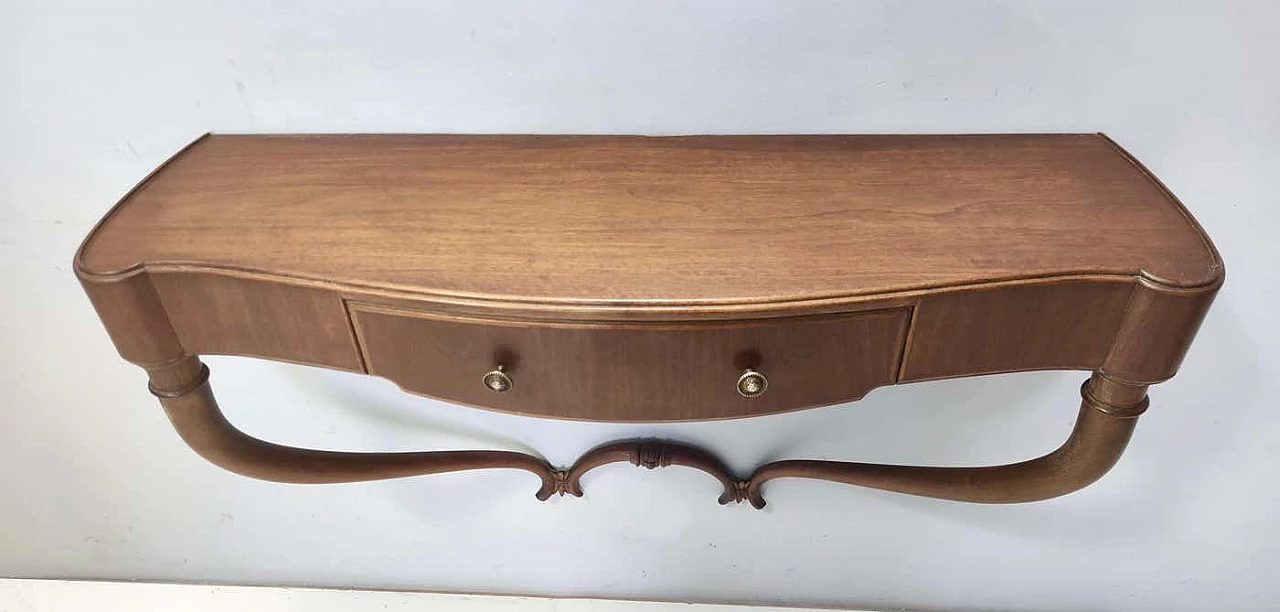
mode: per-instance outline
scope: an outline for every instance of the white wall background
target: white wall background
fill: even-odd
[[[1280,207],[1280,5],[1269,2],[522,2],[10,2],[0,5],[0,487],[0,575],[445,589],[489,592],[929,608],[1072,610],[1250,609],[1280,606],[1280,328],[1273,317]],[[1102,483],[1048,503],[1002,507],[955,504],[797,480],[770,484],[768,510],[717,506],[715,481],[691,470],[600,469],[585,480],[588,498],[535,502],[536,480],[520,472],[474,473],[355,485],[285,487],[220,472],[184,448],[146,391],[143,372],[119,360],[69,269],[73,251],[92,224],[130,186],[182,145],[204,131],[275,132],[348,131],[649,133],[1105,131],[1136,154],[1182,198],[1215,239],[1228,265],[1228,282],[1177,379],[1159,387],[1126,458]],[[535,449],[560,465],[614,437],[656,434],[703,443],[743,471],[772,458],[806,456],[883,461],[967,464],[1022,459],[1050,449],[1065,437],[1075,413],[1080,373],[1025,374],[881,389],[857,404],[747,421],[657,426],[562,423],[479,412],[403,395],[384,380],[224,357],[210,360],[228,415],[249,432],[288,443],[362,450],[486,447]]]

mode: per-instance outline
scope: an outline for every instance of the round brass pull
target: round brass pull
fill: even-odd
[[[757,397],[761,395],[767,390],[768,384],[768,380],[763,374],[748,367],[742,374],[737,381],[737,392],[744,397],[751,398]]]
[[[485,374],[483,378],[483,384],[490,390],[496,393],[502,393],[511,389],[513,385],[512,379],[505,372],[505,368],[502,364],[495,369]]]

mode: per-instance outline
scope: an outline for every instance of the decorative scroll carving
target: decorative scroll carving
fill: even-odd
[[[602,465],[626,461],[634,465],[651,469],[673,465],[679,465],[698,469],[716,478],[723,485],[723,491],[718,501],[721,505],[745,500],[746,483],[736,480],[720,460],[706,451],[686,444],[661,440],[645,439],[620,441],[597,447],[580,458],[568,471],[564,493],[578,497],[583,496],[580,481],[583,474]]]

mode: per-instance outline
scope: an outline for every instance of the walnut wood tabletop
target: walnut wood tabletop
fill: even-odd
[[[75,257],[75,270],[122,356],[149,371],[152,389],[183,439],[208,460],[243,475],[288,482],[344,482],[479,468],[527,469],[543,479],[538,495],[581,494],[580,477],[589,469],[619,460],[649,467],[676,464],[703,469],[723,483],[722,503],[747,499],[762,507],[761,484],[778,477],[808,477],[957,500],[1006,503],[1044,499],[1081,488],[1102,476],[1120,456],[1147,401],[1146,388],[1173,376],[1224,276],[1223,264],[1208,238],[1182,205],[1139,163],[1102,134],[1054,135],[770,136],[209,135],[193,142],[130,192],[90,234]],[[762,465],[751,477],[737,478],[705,450],[662,441],[636,440],[604,444],[564,470],[528,454],[493,451],[344,453],[279,446],[244,435],[226,422],[213,399],[200,354],[244,355],[379,375],[412,392],[488,409],[555,418],[618,421],[673,421],[744,417],[854,401],[875,387],[931,379],[1039,369],[1090,370],[1075,430],[1059,450],[1024,463],[980,468],[947,468],[791,460]]]

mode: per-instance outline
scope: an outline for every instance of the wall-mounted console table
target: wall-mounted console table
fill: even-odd
[[[581,474],[605,463],[627,461],[648,467],[676,464],[702,469],[724,484],[720,503],[746,500],[763,507],[762,485],[776,478],[812,478],[948,499],[992,503],[1042,500],[1075,490],[1101,477],[1119,458],[1147,401],[1147,387],[1173,376],[1224,276],[1222,261],[1194,218],[1147,170],[1104,135],[702,136],[683,137],[389,135],[205,136],[188,146],[129,193],[90,234],[75,259],[75,270],[121,355],[149,372],[151,387],[182,439],[209,461],[240,474],[281,482],[318,483],[370,480],[484,468],[525,469],[541,478],[540,500],[557,493],[581,495]],[[772,462],[741,478],[705,449],[643,439],[606,444],[562,470],[533,455],[493,450],[398,453],[348,453],[286,447],[250,437],[231,426],[216,406],[202,354],[245,355],[383,376],[408,391],[482,408],[545,417],[610,421],[676,421],[748,417],[857,400],[875,387],[944,378],[1039,369],[1089,370],[1076,426],[1060,449],[1020,464],[974,468],[899,466],[796,459]]]

